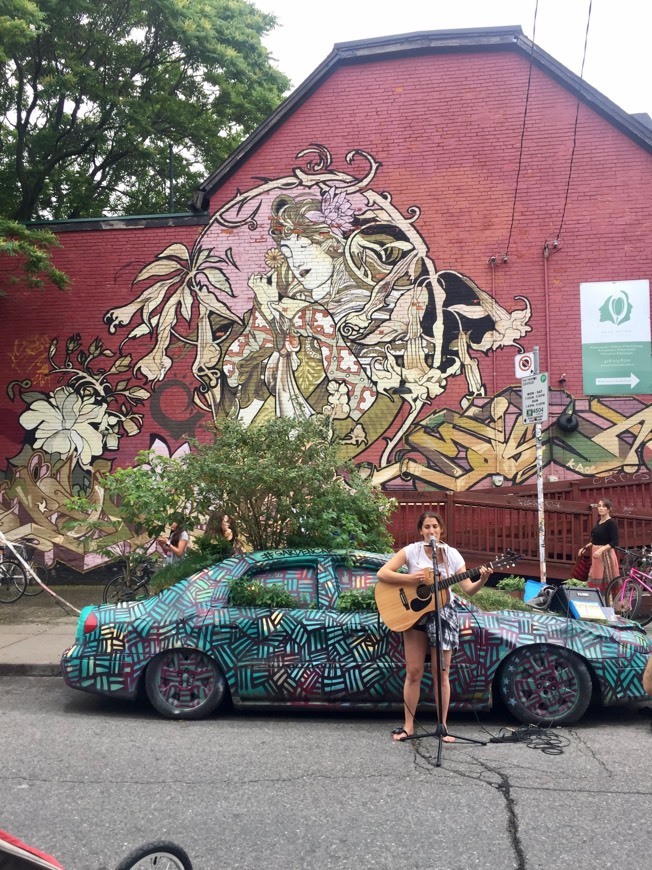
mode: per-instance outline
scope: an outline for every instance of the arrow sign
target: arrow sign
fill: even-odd
[[[613,385],[629,385],[631,389],[638,384],[640,380],[633,372],[627,377],[597,378],[595,380],[596,385],[604,386]]]

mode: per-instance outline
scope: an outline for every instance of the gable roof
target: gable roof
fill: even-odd
[[[212,195],[266,139],[270,137],[289,115],[320,86],[337,67],[396,57],[428,54],[494,50],[499,51],[516,51],[540,68],[644,149],[652,153],[652,128],[648,115],[630,115],[536,45],[524,35],[520,26],[460,29],[419,32],[338,43],[325,59],[211,175],[195,191],[191,205],[194,210],[205,211]]]

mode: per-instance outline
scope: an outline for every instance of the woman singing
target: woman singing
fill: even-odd
[[[378,578],[386,583],[404,586],[408,584],[418,585],[427,582],[425,570],[433,567],[433,551],[429,541],[433,536],[437,542],[437,562],[440,575],[443,579],[466,571],[464,560],[458,550],[444,543],[439,543],[445,532],[441,517],[437,513],[425,512],[419,518],[417,528],[422,540],[409,545],[394,555],[377,573]],[[403,633],[406,665],[406,677],[404,687],[404,725],[392,730],[392,740],[400,741],[412,736],[414,728],[414,718],[420,695],[426,653],[429,646],[435,693],[435,703],[438,704],[437,687],[436,614],[432,612],[425,616],[412,628]],[[450,696],[449,670],[453,651],[457,649],[459,641],[459,623],[452,592],[450,601],[440,609],[441,633],[441,709],[438,716],[444,729],[443,741],[452,742],[456,739],[447,733],[446,727]],[[473,595],[485,584],[491,573],[489,568],[481,567],[478,581],[466,579],[459,583],[466,595]],[[398,573],[402,566],[407,566],[408,573]]]
[[[599,589],[603,594],[611,580],[620,575],[618,561],[615,550],[619,541],[617,522],[610,516],[613,506],[611,499],[603,498],[596,504],[599,518],[597,523],[592,530],[590,542],[580,549],[578,555],[582,555],[589,549],[592,558],[588,584]]]

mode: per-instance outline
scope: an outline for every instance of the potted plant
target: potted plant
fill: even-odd
[[[497,585],[498,589],[508,593],[511,597],[523,600],[525,591],[526,581],[524,577],[514,575],[510,575],[500,580]]]

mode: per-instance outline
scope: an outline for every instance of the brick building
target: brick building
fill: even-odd
[[[250,422],[272,415],[330,414],[343,450],[388,490],[437,489],[457,491],[528,482],[535,478],[534,426],[523,423],[514,355],[539,347],[540,368],[550,376],[550,417],[543,426],[544,474],[562,480],[626,472],[648,480],[652,465],[652,432],[649,292],[652,183],[652,130],[647,117],[628,115],[527,40],[517,27],[410,34],[341,44],[197,191],[188,215],[74,221],[54,226],[63,244],[54,261],[74,279],[71,292],[14,293],[0,301],[5,327],[2,355],[0,528],[10,531],[29,526],[59,548],[62,505],[69,494],[94,491],[96,474],[112,465],[128,465],[142,448],[181,452],[204,421],[231,412]]]

